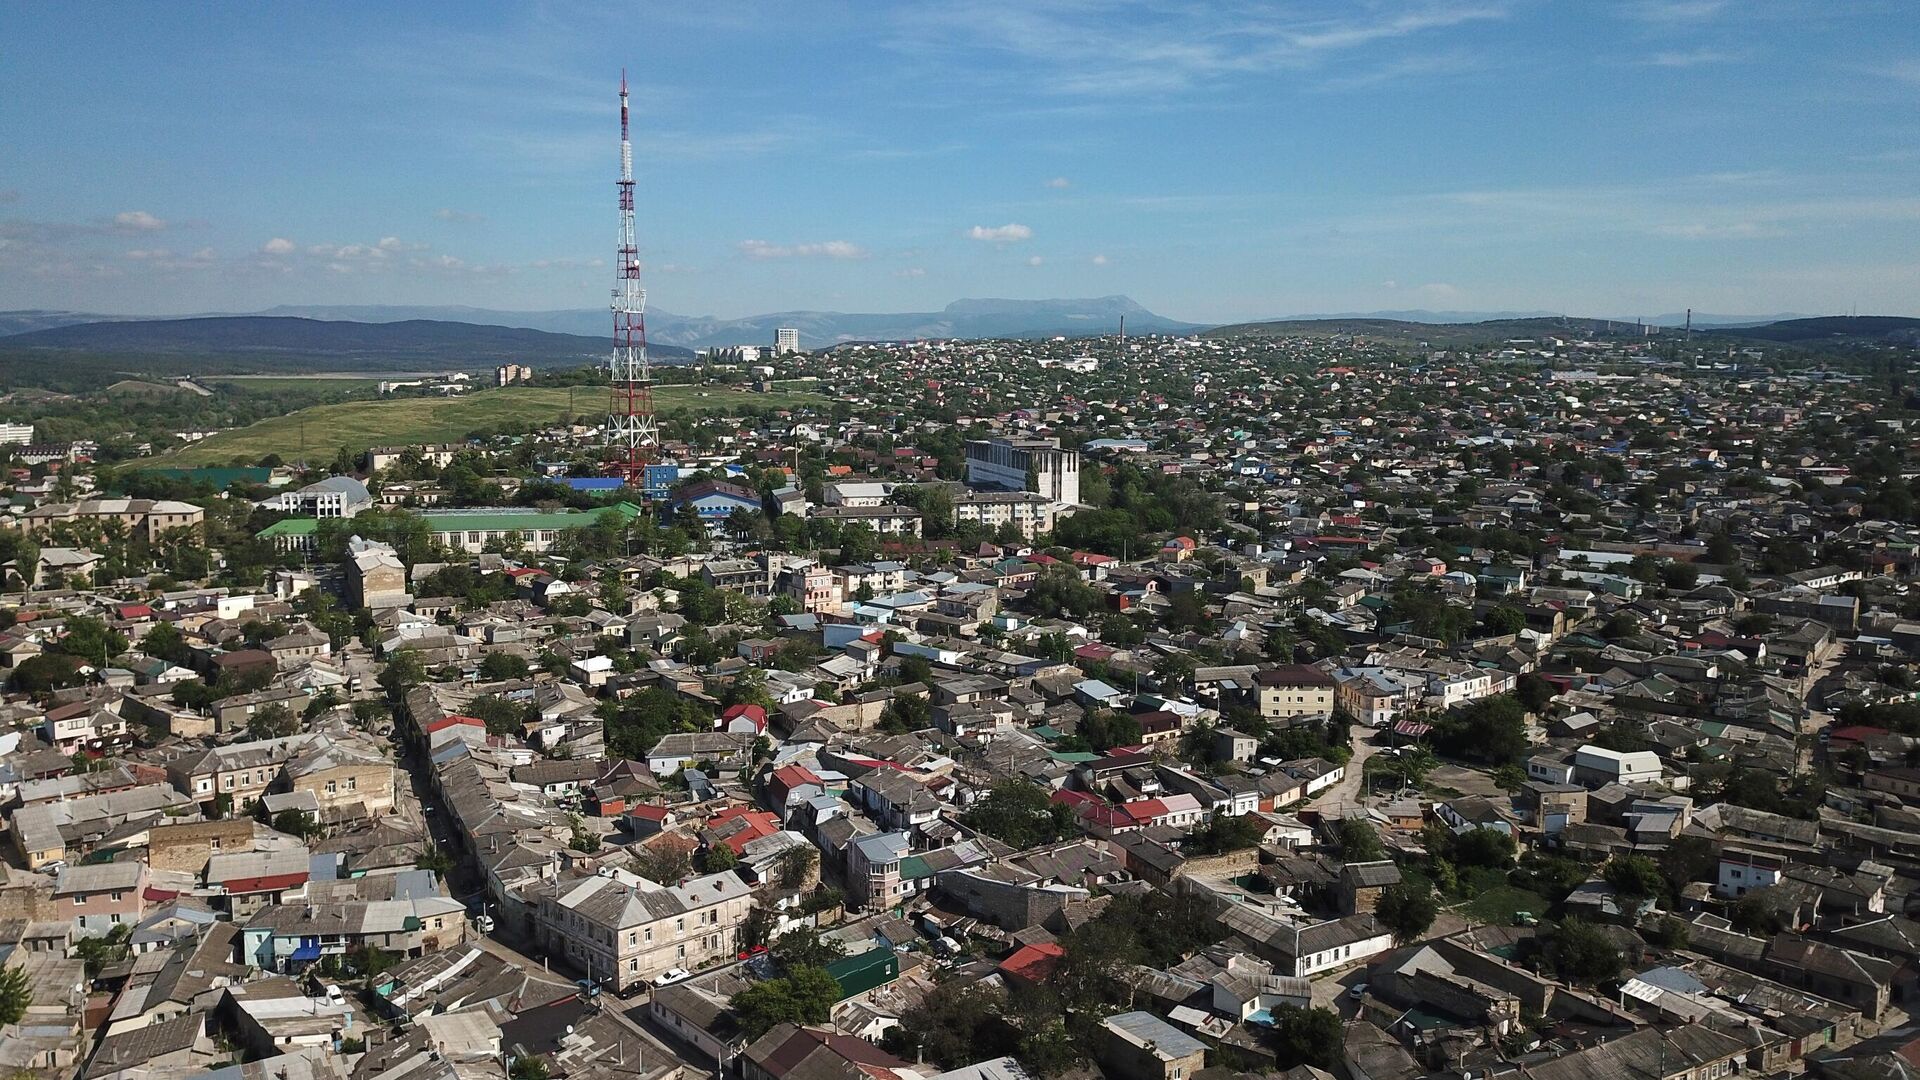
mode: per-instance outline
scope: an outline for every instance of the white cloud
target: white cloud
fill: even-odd
[[[114,224],[123,229],[138,231],[157,231],[166,228],[165,221],[144,210],[133,210],[115,214]]]
[[[1661,23],[1695,21],[1709,18],[1717,14],[1727,6],[1727,0],[1637,0],[1623,9],[1629,17],[1643,21]]]
[[[444,207],[435,210],[433,216],[437,219],[442,221],[460,223],[480,223],[486,220],[484,215]]]
[[[1047,181],[1046,186],[1053,189],[1065,189],[1070,187],[1071,183],[1069,179],[1065,177],[1056,177]]]
[[[914,278],[920,278],[926,276],[926,269],[918,267],[909,267],[899,271],[896,276],[909,279]]]
[[[1725,50],[1710,48],[1657,52],[1633,61],[1640,66],[1680,69],[1730,62],[1740,59],[1738,54]]]
[[[396,237],[388,236],[382,238],[376,246],[380,249],[388,251],[398,250],[402,248],[402,242]]]
[[[1100,266],[1108,265],[1110,261],[1106,255],[1102,254],[1096,254],[1091,257],[1090,261],[1093,265]]]
[[[1034,255],[1027,258],[1027,265],[1031,267],[1037,267],[1043,264],[1044,260],[1042,256]]]
[[[169,258],[172,254],[169,250],[162,248],[152,249],[134,249],[126,252],[126,257],[135,260],[157,260]]]
[[[776,244],[761,240],[745,240],[738,245],[739,250],[748,258],[760,260],[792,258],[823,258],[847,260],[868,258],[869,254],[866,249],[849,241],[839,240],[794,244]]]
[[[1874,70],[1882,76],[1898,81],[1914,85],[1920,85],[1920,59],[1905,59]]]
[[[1033,235],[1033,230],[1026,224],[1011,223],[993,227],[978,225],[973,226],[967,234],[971,239],[1000,243],[1029,240]]]
[[[284,255],[293,253],[296,249],[297,245],[289,239],[281,237],[275,237],[266,242],[261,249],[262,253],[272,255]]]
[[[1657,225],[1651,230],[1657,234],[1687,239],[1731,239],[1776,237],[1786,235],[1786,230],[1775,226],[1766,226],[1752,221],[1739,221],[1727,223],[1689,223]]]

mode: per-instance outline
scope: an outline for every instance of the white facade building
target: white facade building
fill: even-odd
[[[1080,502],[1079,452],[1061,448],[1055,440],[994,438],[969,441],[966,446],[968,486],[1015,491],[1035,491],[1059,506],[1072,506]]]

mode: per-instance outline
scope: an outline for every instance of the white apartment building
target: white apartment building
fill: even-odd
[[[1056,440],[992,438],[967,442],[967,482],[969,486],[1013,491],[1035,491],[1058,506],[1072,506],[1080,502],[1080,454],[1076,451],[1062,449]]]
[[[799,340],[799,332],[797,328],[777,328],[775,337],[774,356],[784,356],[798,353],[800,349]]]
[[[951,500],[956,525],[976,524],[995,530],[1008,523],[1014,524],[1028,540],[1053,529],[1057,515],[1054,503],[1039,493],[1023,491],[967,491],[956,493]]]
[[[0,424],[0,445],[26,445],[33,443],[35,430],[33,424],[26,424],[6,422]]]

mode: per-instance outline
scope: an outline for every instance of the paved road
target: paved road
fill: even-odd
[[[447,888],[455,897],[465,898],[484,889],[484,882],[478,870],[462,848],[454,845],[448,816],[428,781],[427,770],[409,746],[404,749],[397,764],[408,775],[420,813],[416,819],[407,799],[399,799],[402,815],[417,821],[423,819],[432,844],[455,855],[453,871],[448,875]],[[647,998],[644,991],[627,1000],[611,994],[601,994],[605,1012],[646,1046],[648,1052],[679,1063],[688,1070],[688,1076],[711,1073],[713,1063],[695,1058],[669,1045],[637,1019],[644,1014]],[[474,933],[469,939],[481,949],[522,968],[532,978],[545,983],[572,988],[576,986],[577,973],[564,966],[557,970],[547,966],[546,961],[522,952],[501,938]]]
[[[1376,729],[1356,723],[1349,728],[1349,740],[1354,752],[1346,767],[1342,779],[1320,793],[1313,805],[1315,809],[1325,814],[1344,807],[1362,805],[1360,797],[1366,760],[1380,749],[1372,741]]]

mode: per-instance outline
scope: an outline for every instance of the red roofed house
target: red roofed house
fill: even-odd
[[[825,785],[819,776],[803,765],[791,764],[774,771],[766,780],[766,795],[768,804],[784,819],[793,806],[825,793]]]
[[[1066,952],[1061,945],[1051,942],[1024,945],[999,963],[998,970],[1006,980],[1030,986],[1038,986],[1050,981],[1063,959]]]
[[[764,734],[767,728],[767,715],[764,707],[756,704],[742,703],[727,708],[720,716],[716,724],[716,730],[739,734],[759,735]]]
[[[1094,837],[1109,838],[1118,833],[1137,830],[1144,827],[1129,814],[1088,793],[1062,788],[1050,796],[1050,801],[1066,805],[1073,809],[1085,829]]]
[[[727,844],[736,855],[743,854],[748,844],[757,839],[781,831],[781,821],[771,813],[746,806],[735,806],[716,814],[708,819],[706,826],[711,842]]]
[[[637,834],[646,835],[660,832],[672,827],[677,823],[677,815],[668,807],[650,804],[641,804],[630,807],[625,811],[624,818]]]
[[[303,845],[295,844],[282,849],[219,854],[210,857],[206,870],[206,883],[209,889],[222,890],[213,897],[213,904],[230,912],[235,921],[241,921],[267,905],[304,900],[310,873],[308,849]]]

